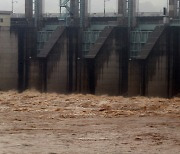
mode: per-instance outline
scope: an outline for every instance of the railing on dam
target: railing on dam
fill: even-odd
[[[131,40],[130,52],[130,56],[132,57],[136,57],[141,51],[142,47],[146,44],[150,34],[153,32],[151,31],[145,31],[138,30],[134,31],[131,31],[131,38],[130,42]]]
[[[170,21],[170,25],[173,26],[180,26],[180,19],[174,19]]]
[[[104,16],[104,13],[102,12],[96,12],[92,13],[88,13],[90,14],[87,16],[91,17],[119,17],[120,15],[116,12],[107,12]],[[163,12],[139,12],[135,15],[138,17],[147,17],[149,16],[154,17],[159,16],[163,16]],[[52,18],[55,17],[59,18],[60,17],[60,13],[45,13],[44,12],[43,17],[48,17]],[[23,13],[13,13],[12,15],[11,13],[11,18],[25,18],[25,14]],[[62,13],[62,16],[66,15],[64,14],[66,13]]]
[[[99,33],[100,35],[101,31],[93,31],[87,30],[89,31],[84,31],[83,33],[82,48],[83,54],[86,55],[89,51],[90,47],[94,45],[99,36]]]
[[[49,39],[54,31],[57,29],[58,25],[46,25],[46,26],[39,31],[38,30],[37,37],[37,53],[41,53],[40,52],[43,48],[45,43],[48,42]]]

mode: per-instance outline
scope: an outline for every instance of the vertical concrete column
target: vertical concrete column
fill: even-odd
[[[42,20],[44,11],[44,0],[35,0],[35,26],[37,27],[41,27]]]
[[[118,0],[118,14],[121,15],[122,15],[122,17],[128,16],[127,15],[127,10],[126,12],[127,7],[127,3],[126,0]]]
[[[42,16],[44,12],[44,0],[36,0],[35,3],[35,13],[38,18],[42,18]]]
[[[33,0],[25,0],[25,17],[28,19],[32,19],[33,15]]]
[[[132,14],[133,18],[132,25],[135,26],[136,26],[136,19],[137,11],[136,13],[137,4],[137,0],[133,0],[133,9],[132,7],[133,11],[132,9],[133,16]]]
[[[133,16],[136,17],[136,12],[137,4],[137,0],[133,0]]]
[[[169,0],[169,17],[172,18],[176,18],[177,16],[177,0]]]
[[[137,1],[135,0],[118,0],[118,13],[120,17],[126,17],[127,17],[128,21],[128,25],[131,26],[135,26],[136,24],[136,11],[137,3],[136,5]],[[122,18],[119,20],[121,21]],[[126,19],[125,22],[127,22]],[[123,22],[124,24],[124,21]]]
[[[80,0],[80,27],[82,27],[82,28],[87,26],[88,24],[88,0]]]
[[[79,16],[79,0],[71,0],[70,3],[70,8],[71,16],[74,18],[78,18]]]

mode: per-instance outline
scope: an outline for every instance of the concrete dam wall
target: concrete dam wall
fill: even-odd
[[[95,43],[90,49],[89,53],[87,55],[83,56],[81,52],[81,32],[79,28],[73,27],[62,27],[54,32],[48,42],[44,45],[44,49],[38,54],[36,52],[36,29],[28,27],[14,28],[0,28],[0,35],[1,39],[0,44],[0,90],[8,90],[15,89],[21,91],[32,88],[42,91],[50,92],[69,93],[74,92],[100,94],[119,95],[136,95],[155,96],[170,97],[178,93],[180,88],[180,47],[180,28],[167,26],[158,29],[150,36],[146,45],[144,46],[140,55],[133,59],[128,59],[129,51],[129,46],[128,29],[125,27],[110,27],[104,29]]]
[[[150,36],[148,41],[147,46],[149,45],[149,47],[144,47],[144,51],[135,59],[129,61],[129,85],[128,87],[129,95],[138,95],[153,96],[170,97],[178,93],[179,93],[180,86],[180,82],[179,78],[180,72],[179,58],[180,54],[180,36],[179,38],[180,28],[178,27],[164,27],[160,35],[156,38],[155,35],[156,32]],[[156,40],[154,43],[152,41]]]
[[[0,90],[13,90],[11,89],[22,91],[28,88],[29,68],[30,64],[30,60],[33,54],[33,51],[35,51],[36,33],[34,29],[33,28],[21,27],[0,27],[0,81]]]
[[[101,33],[99,38],[86,57],[88,73],[88,80],[90,91],[91,93],[98,94],[120,95],[124,94],[127,92],[128,74],[128,43],[127,45],[128,39],[128,33],[127,28],[117,28],[109,27],[111,28],[107,28]]]
[[[0,27],[0,90],[6,90],[17,89],[18,87],[18,35],[16,31],[11,31],[9,27]]]

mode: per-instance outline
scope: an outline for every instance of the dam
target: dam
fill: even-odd
[[[80,93],[100,95],[146,96],[151,97],[170,97],[174,96],[180,92],[180,21],[179,0],[169,0],[169,8],[163,8],[163,12],[154,13],[142,12],[137,11],[138,5],[138,1],[134,0],[118,0],[118,11],[114,13],[91,14],[88,10],[90,4],[88,0],[59,0],[59,14],[55,15],[48,15],[44,13],[44,0],[25,0],[25,15],[19,16],[10,11],[0,11],[0,90],[4,91],[13,90],[24,91],[28,89],[35,89],[42,92],[73,93]]]

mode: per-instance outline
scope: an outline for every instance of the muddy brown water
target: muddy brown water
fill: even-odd
[[[143,153],[152,154],[176,154],[180,153],[180,98],[176,97],[171,99],[137,97],[130,98],[118,97],[83,95],[78,95],[74,94],[70,95],[62,95],[54,93],[48,94],[44,94],[34,91],[27,91],[20,94],[15,91],[10,91],[8,92],[0,92],[0,154],[72,154],[102,154],[145,154]]]

